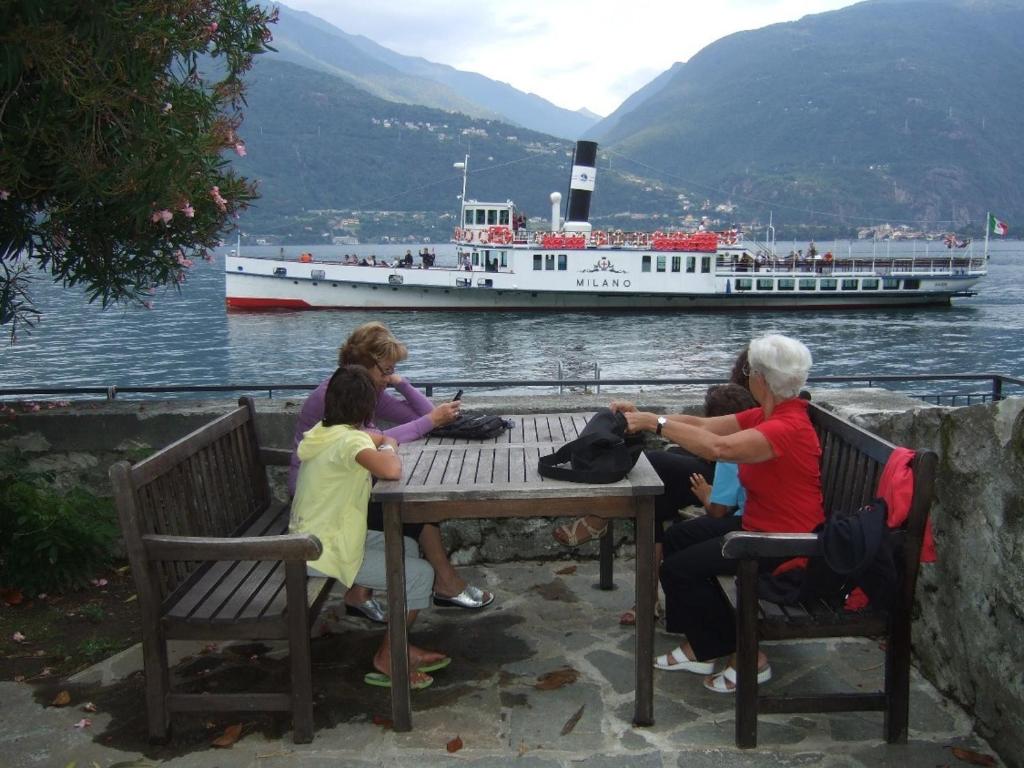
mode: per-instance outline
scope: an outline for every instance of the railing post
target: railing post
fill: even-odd
[[[1002,389],[1003,380],[1001,375],[995,374],[992,379],[992,398],[994,402],[1003,400]]]
[[[425,387],[425,394],[428,398],[433,396],[433,385],[431,384],[426,384]]]
[[[596,382],[596,394],[600,394],[601,390],[600,379],[600,364],[595,361],[594,366],[595,373],[594,374]]]
[[[107,389],[107,400],[114,400],[116,397],[117,390],[116,386],[109,386]]]
[[[563,367],[562,362],[560,359],[558,362],[557,375],[559,383],[559,395],[563,395],[563,387],[562,383],[563,377]]]

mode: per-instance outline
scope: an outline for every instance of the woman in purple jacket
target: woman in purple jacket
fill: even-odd
[[[460,401],[447,402],[436,406],[394,371],[396,364],[408,356],[407,348],[380,322],[371,322],[358,327],[339,350],[339,366],[357,364],[367,368],[379,392],[373,423],[366,426],[373,431],[380,422],[391,425],[382,433],[401,444],[421,438],[434,428],[451,422],[459,415]],[[429,524],[404,524],[403,531],[405,535],[418,541],[424,557],[434,569],[434,604],[476,609],[493,602],[493,594],[468,583],[460,577],[453,567],[443,546],[439,526]],[[328,380],[321,383],[305,401],[296,424],[289,477],[289,491],[294,494],[300,461],[295,450],[305,433],[324,417],[324,401]],[[386,622],[385,604],[376,599],[368,588],[355,584],[345,595],[345,604],[354,611],[374,621]],[[371,502],[368,511],[368,527],[372,530],[383,531],[382,507],[379,503]],[[385,391],[390,385],[401,397]]]

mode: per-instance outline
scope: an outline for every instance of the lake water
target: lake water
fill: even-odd
[[[411,351],[399,372],[413,379],[555,379],[560,361],[567,377],[590,378],[597,362],[603,378],[724,377],[736,354],[751,337],[774,331],[794,336],[808,344],[815,358],[812,375],[848,375],[974,372],[1024,373],[1024,242],[993,243],[988,277],[977,287],[978,295],[941,308],[873,310],[628,313],[369,312],[357,311],[269,312],[226,312],[224,305],[223,253],[194,269],[179,293],[173,290],[156,295],[153,308],[107,309],[88,304],[81,292],[38,281],[32,293],[43,314],[40,324],[10,347],[6,336],[0,349],[0,388],[43,386],[158,386],[203,384],[302,384],[318,382],[334,367],[337,347],[354,327],[373,318],[386,322]],[[391,258],[406,251],[404,246],[318,246],[309,250],[324,258],[355,252]],[[439,264],[454,262],[453,246],[436,244]],[[246,254],[277,254],[277,247],[244,248]],[[902,243],[891,248],[921,251],[925,245]],[[854,248],[871,250],[871,244],[853,243]],[[289,256],[303,250],[290,246]]]

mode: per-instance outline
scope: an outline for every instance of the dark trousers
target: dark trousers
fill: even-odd
[[[693,493],[691,489],[690,476],[694,473],[702,474],[710,485],[714,474],[714,463],[681,450],[672,449],[667,451],[645,451],[646,456],[664,484],[664,494],[655,497],[655,543],[663,543],[665,523],[671,524],[678,521],[678,509],[689,506],[700,506],[701,502]]]
[[[383,532],[383,512],[381,503],[372,501],[368,503],[367,521],[369,530],[379,531]],[[418,542],[424,523],[404,523],[402,527],[404,536]]]
[[[741,529],[742,518],[735,516],[715,518],[705,516],[675,523],[665,534],[664,559],[660,567],[660,579],[666,600],[666,628],[672,633],[685,633],[697,660],[706,661],[727,655],[735,650],[736,630],[732,607],[718,585],[716,576],[736,573],[738,561],[724,558],[721,553],[722,539],[726,533]]]

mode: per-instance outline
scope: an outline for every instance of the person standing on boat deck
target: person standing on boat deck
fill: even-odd
[[[338,366],[357,364],[367,368],[379,394],[373,420],[393,424],[382,433],[402,443],[418,439],[434,428],[454,421],[459,415],[461,401],[446,402],[436,406],[394,371],[396,364],[407,358],[408,350],[381,322],[372,321],[356,328],[338,351]],[[485,607],[494,600],[493,594],[467,583],[454,569],[443,546],[438,526],[433,524],[408,524],[403,527],[404,535],[418,541],[425,557],[434,569],[435,603],[473,609]],[[313,391],[302,406],[295,428],[294,445],[298,445],[304,433],[323,417],[324,397],[329,380],[325,380]],[[385,607],[373,597],[372,590],[356,584],[345,594],[345,603],[373,620],[385,621]],[[367,514],[369,530],[383,531],[382,507],[379,503],[371,502]],[[289,477],[289,489],[293,494],[300,466],[299,457],[293,449]],[[401,397],[396,397],[385,390],[393,387]]]
[[[304,434],[296,450],[302,461],[296,484],[289,532],[315,534],[324,546],[320,557],[306,565],[311,575],[331,577],[346,585],[362,583],[384,588],[387,574],[383,534],[366,528],[366,512],[372,478],[400,479],[403,467],[396,451],[397,442],[382,435],[371,436],[361,428],[372,417],[377,401],[376,387],[366,368],[351,364],[337,369],[328,382],[324,399],[323,417]],[[429,606],[433,571],[427,561],[405,554],[408,621],[413,623],[418,611]],[[409,645],[410,688],[419,689],[429,686],[433,680],[425,672],[443,668],[451,662],[447,655]],[[390,684],[391,662],[389,633],[387,629],[373,658],[374,671],[363,679],[370,685]],[[410,540],[407,550],[416,544]]]
[[[403,262],[406,267],[412,267],[413,263],[413,256],[411,250],[407,249]]]
[[[726,694],[735,691],[734,658],[715,675],[714,661],[735,651],[735,621],[731,606],[717,585],[717,576],[736,573],[738,561],[722,557],[722,539],[726,533],[737,530],[808,533],[824,521],[820,470],[821,444],[807,414],[807,402],[799,395],[813,362],[808,348],[795,339],[773,334],[754,339],[749,345],[746,372],[757,407],[733,415],[705,418],[681,415],[663,421],[653,413],[639,413],[631,403],[617,404],[617,410],[625,413],[629,432],[659,430],[672,441],[705,458],[739,463],[739,478],[747,494],[743,517],[701,517],[679,523],[666,532],[664,556],[659,575],[666,598],[666,626],[669,632],[686,634],[686,642],[654,661],[658,669],[706,675],[705,688]],[[759,652],[757,677],[759,684],[771,679],[771,669],[764,654]]]

